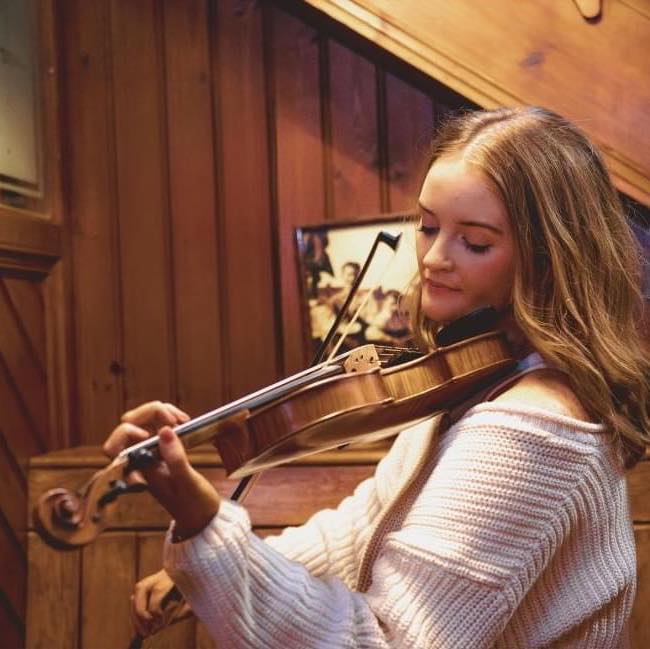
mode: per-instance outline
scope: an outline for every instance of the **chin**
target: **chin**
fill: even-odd
[[[422,313],[428,318],[434,322],[441,324],[445,324],[457,319],[469,313],[473,310],[472,307],[467,306],[444,304],[432,304],[425,300],[422,301]]]

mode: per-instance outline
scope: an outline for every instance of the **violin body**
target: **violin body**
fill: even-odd
[[[229,477],[240,478],[307,455],[350,444],[375,441],[392,435],[460,402],[475,389],[511,368],[516,361],[510,356],[503,333],[489,332],[435,351],[417,359],[386,369],[375,366],[360,372],[352,370],[343,375],[324,379],[287,395],[276,402],[255,411],[220,423],[216,428],[213,443],[219,452]]]

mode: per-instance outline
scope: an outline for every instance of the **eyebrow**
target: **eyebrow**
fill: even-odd
[[[480,221],[466,220],[458,222],[459,225],[474,227],[479,227],[487,229],[500,235],[504,232],[498,227],[488,223]],[[427,208],[418,201],[418,207],[423,211],[433,216],[437,216],[433,210]]]

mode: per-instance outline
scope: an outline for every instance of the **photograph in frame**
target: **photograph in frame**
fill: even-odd
[[[301,306],[306,349],[310,358],[318,350],[345,301],[351,286],[362,268],[379,232],[383,230],[392,235],[402,234],[396,253],[386,245],[380,245],[362,283],[337,331],[333,344],[336,344],[360,305],[365,302],[356,320],[349,329],[338,353],[369,343],[394,347],[406,347],[412,339],[411,328],[402,298],[417,270],[415,262],[415,220],[413,214],[403,213],[369,220],[350,222],[332,222],[295,228],[295,234],[301,290]]]

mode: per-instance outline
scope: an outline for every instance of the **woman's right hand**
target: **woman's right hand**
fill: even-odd
[[[131,600],[131,608],[133,623],[138,633],[143,637],[147,637],[156,633],[165,627],[176,622],[191,616],[192,612],[185,600],[167,602],[163,609],[163,600],[175,584],[164,570],[160,570],[136,583]]]

